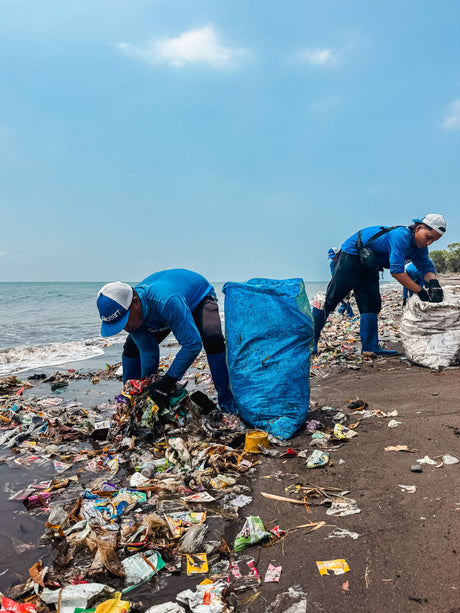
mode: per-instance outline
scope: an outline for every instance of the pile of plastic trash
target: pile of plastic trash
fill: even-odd
[[[155,577],[181,573],[208,577],[208,585],[182,597],[193,612],[203,598],[219,604],[212,611],[231,610],[228,581],[230,560],[230,550],[224,539],[227,524],[238,519],[238,509],[250,502],[249,487],[243,483],[245,474],[252,470],[254,460],[243,449],[245,427],[237,416],[223,414],[206,395],[199,391],[189,394],[181,388],[167,411],[161,411],[148,395],[147,381],[130,381],[116,399],[88,409],[78,402],[67,402],[57,395],[44,398],[24,397],[25,384],[12,377],[1,381],[0,415],[2,423],[0,434],[1,461],[8,464],[39,470],[53,466],[56,477],[37,481],[10,495],[11,500],[22,501],[28,512],[42,519],[45,531],[39,545],[54,553],[47,566],[40,558],[29,570],[29,579],[15,586],[9,596],[27,603],[27,609],[14,608],[10,610],[50,610],[71,611],[99,604],[97,611],[127,610],[124,594]],[[5,596],[2,610],[8,611],[11,605]],[[98,608],[109,601],[114,608]]]

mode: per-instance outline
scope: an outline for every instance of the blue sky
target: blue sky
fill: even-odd
[[[189,267],[216,281],[245,280],[256,275],[277,278],[300,276],[309,282],[328,279],[327,250],[363,226],[408,224],[413,217],[436,211],[447,216],[448,231],[435,248],[460,241],[460,3],[449,0],[377,1],[173,0],[0,0],[0,281],[69,280],[138,280],[160,268]]]

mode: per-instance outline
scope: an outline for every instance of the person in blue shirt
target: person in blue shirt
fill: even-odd
[[[426,283],[423,277],[419,271],[413,263],[409,263],[406,267],[406,272],[409,276],[414,282],[422,287],[422,288],[426,286]],[[406,287],[403,287],[403,306],[405,306],[407,302],[407,298],[413,295],[414,292]]]
[[[346,313],[349,318],[354,317],[354,313],[349,300],[349,296],[347,296],[345,300],[342,300],[340,305],[338,309],[338,314],[343,315]],[[330,260],[330,268],[331,274],[333,276],[340,249],[336,247],[331,247],[328,251],[328,257]]]
[[[381,298],[379,290],[379,270],[389,268],[392,276],[404,287],[418,294],[419,298],[425,301],[439,302],[443,300],[443,292],[436,277],[434,265],[428,255],[428,246],[440,238],[446,232],[446,221],[441,214],[430,214],[421,219],[415,219],[410,227],[401,226],[385,229],[380,226],[369,227],[356,232],[342,244],[332,279],[327,287],[324,309],[313,308],[312,312],[315,326],[315,342],[314,351],[316,351],[319,338],[328,316],[352,289],[353,290],[360,314],[360,333],[363,352],[372,352],[383,355],[394,355],[398,352],[386,351],[380,348],[378,340],[378,315],[381,309]],[[412,261],[428,285],[426,290],[412,280],[405,270],[405,261]],[[364,258],[366,248],[368,257]]]
[[[166,400],[204,346],[211,374],[218,396],[219,407],[226,412],[234,412],[234,402],[230,388],[225,351],[225,345],[215,292],[211,284],[200,274],[184,269],[171,269],[152,274],[134,287],[122,282],[108,283],[98,292],[97,305],[102,322],[101,333],[104,337],[112,336],[123,330],[129,332],[122,354],[123,380],[145,378],[157,373],[159,362],[159,344],[171,331],[181,347],[165,375],[150,385],[150,392],[161,399]]]

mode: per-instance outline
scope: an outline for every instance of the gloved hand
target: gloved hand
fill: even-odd
[[[417,294],[419,298],[423,301],[430,301],[430,297],[427,291],[423,288]]]
[[[438,303],[443,301],[443,291],[437,279],[431,279],[428,283],[428,287],[427,291],[429,296],[430,301]]]
[[[149,391],[149,396],[157,403],[160,408],[165,408],[169,406],[169,397],[177,381],[166,373],[164,376],[160,378],[156,381],[149,385],[148,389]]]

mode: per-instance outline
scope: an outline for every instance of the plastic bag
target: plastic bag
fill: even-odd
[[[271,536],[271,534],[265,530],[263,523],[260,517],[256,516],[248,516],[242,529],[235,538],[234,547],[235,552],[238,552],[242,550],[247,546],[255,544]]]
[[[421,301],[415,294],[410,298],[402,317],[400,329],[401,337],[406,356],[414,363],[433,369],[438,369],[460,364],[460,288],[452,286],[444,286],[444,302],[435,303]]]
[[[325,305],[326,293],[325,291],[320,291],[315,294],[315,295],[313,299],[313,305],[316,309],[323,310]]]
[[[225,297],[225,318],[227,342],[227,360],[232,390],[238,412],[249,425],[266,431],[281,439],[291,438],[305,421],[309,405],[309,382],[310,356],[313,339],[313,326],[308,299],[302,279],[275,280],[267,279],[253,279],[245,283],[225,283],[223,290]]]

